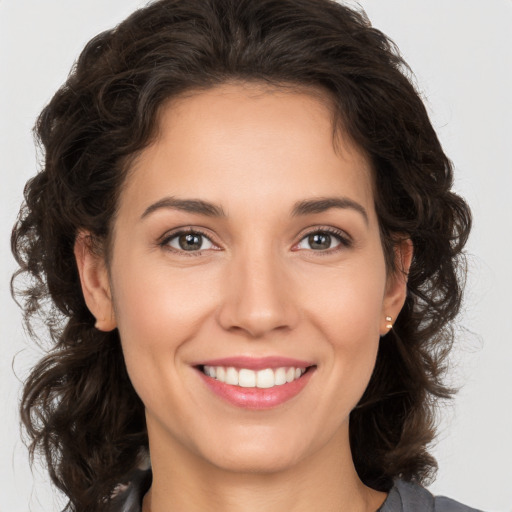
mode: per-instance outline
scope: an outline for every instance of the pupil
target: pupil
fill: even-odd
[[[325,234],[315,233],[317,234],[310,235],[308,240],[311,248],[316,249],[328,249],[331,244],[331,235]]]
[[[184,234],[179,237],[179,244],[182,249],[187,251],[198,250],[201,248],[202,243],[201,239],[201,235],[193,234]]]

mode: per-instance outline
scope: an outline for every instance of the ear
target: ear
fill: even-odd
[[[83,295],[88,308],[96,319],[95,327],[99,330],[107,332],[115,329],[117,325],[115,318],[111,294],[111,288],[106,263],[103,256],[94,250],[91,233],[84,231],[80,231],[75,239],[74,252],[80,278]]]
[[[392,325],[398,316],[405,302],[407,291],[407,283],[408,275],[412,260],[414,250],[412,241],[408,238],[399,241],[394,247],[395,266],[395,270],[388,275],[383,303],[382,315],[380,332],[381,336],[385,335],[392,327]]]

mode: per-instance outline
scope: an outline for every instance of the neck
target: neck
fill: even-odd
[[[207,511],[238,512],[254,512],[264,510],[268,512],[309,512],[314,509],[326,512],[375,512],[385,499],[386,495],[366,487],[359,479],[353,464],[349,446],[347,432],[342,432],[313,456],[300,461],[284,470],[264,472],[240,472],[227,470],[213,465],[179,445],[156,443],[150,443],[153,475],[152,487],[145,498],[143,512],[203,512]]]

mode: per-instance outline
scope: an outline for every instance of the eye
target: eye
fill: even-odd
[[[162,243],[163,246],[169,247],[177,251],[194,252],[211,249],[215,247],[212,241],[207,236],[200,232],[194,231],[188,231],[186,232],[182,232],[176,233],[166,238]]]
[[[339,248],[341,246],[348,246],[351,244],[341,232],[328,230],[316,230],[318,231],[311,232],[301,239],[301,241],[297,244],[296,248],[317,251],[326,251]]]

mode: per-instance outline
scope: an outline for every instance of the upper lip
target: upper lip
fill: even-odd
[[[194,364],[193,366],[214,366],[231,367],[258,370],[269,368],[276,369],[276,368],[285,367],[306,368],[315,364],[310,361],[287,357],[281,356],[253,357],[249,356],[235,356],[208,360],[204,360]]]

